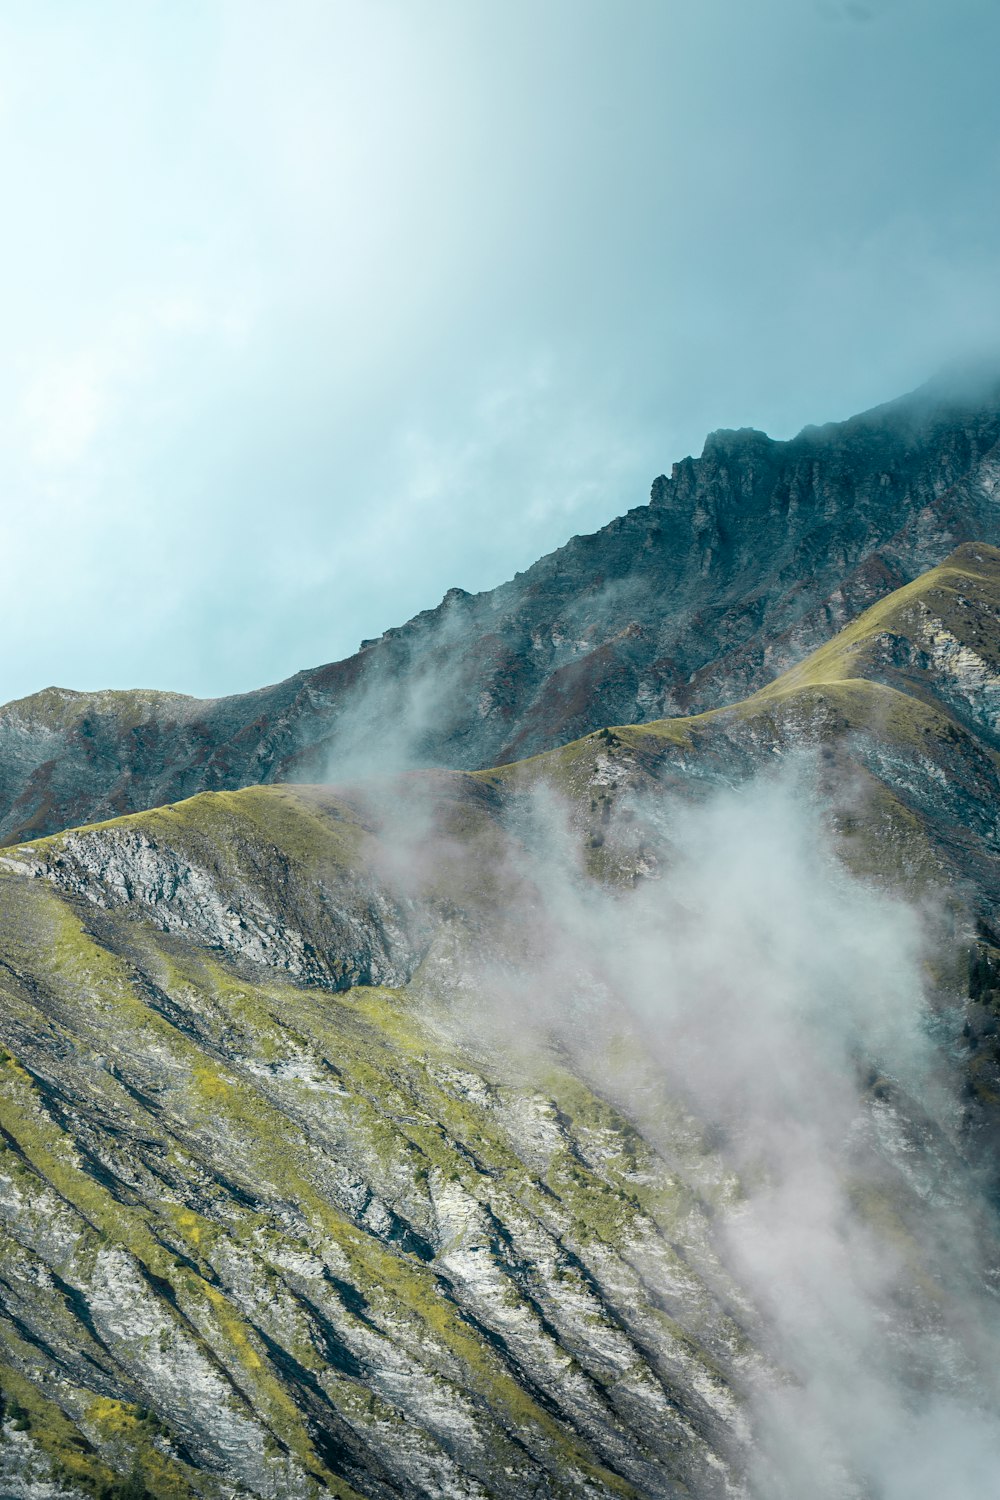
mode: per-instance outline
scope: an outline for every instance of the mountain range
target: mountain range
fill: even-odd
[[[484,595],[460,591],[341,661],[247,695],[205,702],[156,691],[84,693],[52,688],[0,709],[0,1495],[223,1500],[346,1497],[910,1497],[982,1493],[997,1454],[1000,1056],[1000,380],[939,381],[874,411],[779,442],[749,429],[716,433],[633,510]],[[950,1492],[933,1465],[946,1451]]]
[[[0,835],[7,843],[213,790],[342,776],[357,768],[435,766],[475,770],[533,755],[607,724],[644,722],[719,707],[763,686],[892,589],[912,580],[964,541],[1000,542],[996,519],[1000,463],[1000,382],[982,376],[933,381],[915,393],[843,423],[811,428],[785,443],[749,429],[712,433],[700,459],[686,459],[653,483],[650,500],[590,536],[578,537],[496,590],[473,596],[452,588],[440,605],[364,644],[354,656],[249,694],[206,701],[158,691],[79,692],[52,687],[0,709]]]

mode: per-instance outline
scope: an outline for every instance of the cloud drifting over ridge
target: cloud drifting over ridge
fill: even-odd
[[[504,909],[474,926],[461,968],[465,1036],[543,1077],[552,1046],[630,1114],[709,1210],[720,1297],[739,1312],[750,1349],[728,1350],[728,1377],[748,1402],[752,1435],[743,1445],[731,1423],[733,1472],[757,1500],[862,1500],[967,1500],[989,1490],[1000,1450],[1000,1317],[994,1300],[997,1220],[988,1195],[989,1164],[977,1160],[961,1100],[959,981],[929,975],[955,973],[953,915],[927,898],[917,906],[850,873],[840,859],[808,757],[736,788],[717,788],[694,806],[650,796],[618,804],[599,852],[582,840],[580,822],[550,789],[525,794],[499,881]],[[394,809],[394,847],[413,891],[438,878],[442,850],[470,891],[480,878],[477,855],[462,878],[462,849],[433,843],[433,782]],[[447,944],[424,982],[455,981],[455,951]],[[675,1232],[690,1264],[707,1254],[687,1222]],[[594,882],[586,864],[608,855],[612,884]],[[635,883],[613,880],[617,863],[648,872]],[[744,1493],[737,1478],[731,1491],[709,1479],[703,1495]]]

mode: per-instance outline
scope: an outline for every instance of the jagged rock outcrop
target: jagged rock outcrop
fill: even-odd
[[[591,536],[578,538],[497,589],[475,596],[451,589],[441,605],[365,644],[355,656],[250,694],[208,701],[148,692],[77,693],[53,688],[0,709],[0,837],[11,842],[212,790],[285,780],[313,780],[391,765],[437,765],[474,769],[529,756],[608,723],[640,722],[717,707],[764,685],[882,596],[943,559],[961,541],[1000,542],[1000,381],[982,379],[964,388],[941,382],[844,423],[808,429],[787,443],[750,430],[714,433],[699,459],[686,459],[653,485],[651,499]]]
[[[286,974],[301,982],[339,990],[358,985],[401,985],[408,981],[420,958],[421,928],[377,874],[389,857],[375,848],[371,827],[360,813],[314,788],[308,802],[276,788],[263,805],[251,788],[232,806],[224,793],[154,811],[137,826],[128,820],[68,832],[57,844],[24,845],[18,851],[17,866],[103,909],[136,912],[165,932],[186,934],[205,946]]]

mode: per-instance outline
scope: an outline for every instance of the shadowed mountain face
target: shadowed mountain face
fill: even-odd
[[[318,1496],[796,1500],[881,1494],[926,1500],[988,1492],[998,1437],[996,1156],[1000,1100],[1000,833],[1000,550],[967,543],[745,701],[693,715],[600,732],[492,771],[417,771],[360,787],[281,786],[218,792],[7,849],[0,877],[0,1490],[25,1500],[147,1495],[158,1500],[314,1500]],[[829,848],[802,809],[820,806]]]
[[[751,430],[716,432],[699,459],[687,459],[654,483],[650,500],[591,536],[579,537],[494,591],[474,596],[453,589],[440,605],[366,645],[354,656],[247,695],[205,702],[156,691],[77,693],[53,688],[0,709],[0,832],[6,843],[212,790],[414,764],[478,769],[532,755],[608,723],[636,723],[718,707],[764,685],[882,596],[940,561],[962,540],[1000,541],[1000,385],[981,382],[974,390],[932,386],[847,422],[808,430],[786,443]]]

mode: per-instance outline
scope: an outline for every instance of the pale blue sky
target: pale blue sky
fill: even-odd
[[[437,602],[449,585],[483,589],[647,496],[651,479],[720,425],[757,425],[781,437],[896,395],[965,351],[1000,341],[1000,4],[992,0],[211,0],[40,0],[0,7],[0,184],[3,193],[0,472],[5,620],[0,699],[43,687],[155,685],[208,694],[249,688],[352,651],[360,640]]]

